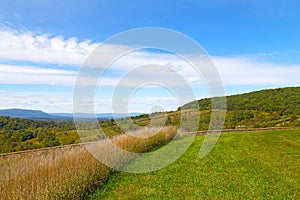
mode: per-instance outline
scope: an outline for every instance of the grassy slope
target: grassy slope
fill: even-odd
[[[223,134],[215,147],[209,155],[202,159],[198,158],[199,150],[203,140],[203,136],[196,137],[195,141],[188,151],[178,160],[171,165],[159,171],[143,174],[132,174],[121,172],[113,177],[101,188],[96,193],[91,196],[91,199],[201,199],[205,198],[212,199],[270,199],[297,199],[300,195],[300,130],[286,130],[282,131],[265,131],[234,133]]]

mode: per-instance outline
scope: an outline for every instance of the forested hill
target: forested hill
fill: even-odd
[[[293,126],[300,126],[300,87],[287,87],[289,88],[267,89],[248,93],[229,96],[226,97],[226,105],[227,109],[226,114],[225,123],[223,128],[227,129],[244,128],[274,127]],[[186,109],[190,115],[197,117],[200,115],[198,130],[207,130],[210,123],[211,114],[213,109],[211,103],[212,102],[210,98],[203,99],[194,101],[179,107],[177,111],[167,112],[167,118],[166,125],[180,125],[181,111]],[[145,125],[149,124],[150,120],[149,116],[137,116],[135,120],[137,124]],[[158,118],[165,115],[165,113],[157,113],[156,116]],[[191,127],[186,129],[186,131],[190,131],[194,125],[191,124]],[[195,112],[195,108],[199,108],[199,112]],[[216,102],[218,102],[219,97],[215,97]],[[222,106],[214,106],[214,109]],[[219,109],[215,109],[216,112]]]
[[[226,97],[227,111],[235,111],[250,110],[270,112],[275,112],[280,115],[291,114],[300,115],[300,87],[291,87],[287,88],[283,88],[262,90],[248,93],[234,95]],[[198,103],[200,110],[209,110],[211,107],[211,98],[206,98],[189,103],[179,108],[179,111],[182,107],[186,109],[195,107],[195,103]]]
[[[74,123],[70,122],[60,122],[36,120],[22,119],[18,118],[4,117],[0,116],[0,153],[3,153],[16,151],[33,149],[45,147],[55,146],[63,144],[69,144],[74,143],[78,141],[78,136],[70,135],[71,131],[75,129]]]
[[[300,87],[290,87],[286,88],[270,89],[235,95],[226,97],[226,104],[227,110],[224,128],[245,128],[260,127],[283,126],[299,126],[300,124],[299,117],[300,119]],[[198,103],[200,112],[204,111],[199,122],[199,130],[204,130],[208,128],[207,124],[209,123],[211,111],[211,99],[207,98],[191,102],[178,108],[178,112],[182,110],[195,108]]]

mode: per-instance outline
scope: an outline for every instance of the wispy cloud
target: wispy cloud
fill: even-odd
[[[36,62],[37,66],[26,66],[10,64],[0,64],[0,83],[4,84],[40,84],[72,86],[74,85],[77,73],[75,71],[67,70],[37,67],[39,65],[50,64],[75,65],[79,66],[100,43],[93,43],[88,40],[80,41],[75,37],[66,39],[61,36],[51,36],[47,34],[37,34],[23,29],[21,30],[6,28],[0,28],[0,59],[15,61]],[[292,65],[278,64],[263,62],[251,56],[220,57],[212,56],[212,59],[218,70],[225,85],[289,85],[299,85],[300,83],[298,76],[300,69],[300,65]],[[159,75],[165,79],[170,79],[170,83],[177,83],[172,80],[175,72],[186,79],[189,84],[196,85],[204,85],[203,77],[199,77],[188,63],[176,56],[171,54],[165,54],[142,51],[144,52],[134,52],[120,58],[110,66],[110,70],[116,74],[121,74],[119,77],[109,75],[105,75],[101,83],[105,86],[114,86],[122,79],[122,73],[128,72],[140,66],[147,65],[157,65],[166,66],[166,70],[160,71]],[[153,75],[153,80],[157,79],[157,72],[149,70],[140,71],[140,76],[133,77],[125,83],[129,86],[134,86],[135,78],[146,77]],[[100,54],[102,58],[117,52],[123,52],[127,47],[115,45],[106,45],[107,49],[106,54]],[[94,62],[97,62],[97,55]],[[92,77],[87,77],[87,81]]]
[[[300,84],[300,80],[298,76],[300,72],[300,65],[299,65],[265,62],[260,59],[260,57],[248,56],[239,55],[241,56],[224,57],[218,56],[211,56],[211,58],[218,71],[225,86],[242,85],[264,85],[275,86],[298,85]],[[202,77],[198,75],[190,64],[173,54],[163,54],[147,52],[135,52],[126,56],[121,57],[110,66],[109,69],[116,74],[121,74],[125,72],[130,72],[138,67],[156,65],[166,66],[165,70],[160,70],[159,75],[160,77],[168,79],[175,84],[174,79],[174,72],[184,78],[192,85],[203,86],[205,77]],[[156,80],[158,75],[155,70],[148,69],[139,71],[139,76],[134,76],[129,80],[127,81],[128,85],[134,84],[134,80],[139,78],[153,76],[153,80]],[[114,78],[102,83],[105,85],[118,82],[118,78]],[[199,60],[198,63],[202,63],[202,68],[208,68],[204,61]]]
[[[299,72],[300,74],[300,65],[290,65],[269,63],[258,61],[254,59],[250,59],[246,57],[213,57],[213,60],[220,74],[222,79],[225,86],[240,85],[262,85],[279,86],[296,85],[300,85]]]
[[[52,69],[48,69],[30,66],[26,66],[6,65],[0,64],[0,84],[31,84],[48,85],[73,86],[76,78],[77,73],[73,71],[66,70]]]
[[[134,87],[138,81],[147,77],[147,79],[159,82],[162,79],[169,84],[175,86],[183,82],[173,81],[177,77],[183,77],[191,86],[204,86],[204,78],[198,76],[190,65],[181,60],[172,59],[172,57],[168,58],[164,55],[158,55],[149,54],[149,58],[145,52],[139,59],[136,54],[132,56],[130,55],[123,59],[121,59],[111,66],[110,73],[104,74],[99,83],[102,86],[116,86],[121,81],[123,81],[121,86]],[[300,65],[290,65],[266,63],[243,57],[211,57],[222,79],[225,86],[244,85],[268,85],[273,86],[300,85],[300,81],[299,77],[300,69]],[[36,67],[37,66],[27,66],[0,64],[0,84],[32,84],[53,85],[74,86],[77,75],[77,71]],[[155,71],[155,67],[143,68],[124,78],[123,76],[140,65],[142,66],[147,63],[150,63],[165,66],[165,70]],[[85,84],[90,85],[99,77],[91,76],[83,77]]]

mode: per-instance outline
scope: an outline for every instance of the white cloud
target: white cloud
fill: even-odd
[[[288,65],[280,64],[266,63],[247,58],[239,57],[225,58],[227,57],[213,57],[213,60],[220,74],[222,79],[225,86],[236,85],[266,85],[277,86],[296,85],[300,85],[300,81],[299,77],[300,71],[300,65]]]
[[[185,78],[187,82],[193,86],[204,87],[204,83],[203,78],[198,76],[192,68],[186,63],[180,60],[166,58],[166,55],[156,55],[157,59],[151,55],[149,59],[145,54],[141,55],[146,59],[137,60],[135,54],[132,58],[129,54],[125,62],[118,61],[109,68],[118,74],[113,76],[108,73],[101,78],[100,86],[116,86],[119,81],[123,79],[122,86],[132,87],[137,86],[135,82],[143,80],[152,80],[158,82],[162,80],[170,86],[178,86],[184,82],[173,81],[177,75]],[[264,85],[275,86],[300,85],[299,72],[300,74],[300,66],[294,65],[288,65],[265,63],[246,58],[238,57],[213,57],[212,59],[223,81],[224,86],[243,85]],[[8,65],[0,64],[0,84],[38,84],[53,85],[74,86],[77,75],[76,71],[56,69],[44,68],[29,66]],[[129,72],[137,66],[146,64],[147,62],[152,64],[154,63],[166,66],[166,70],[157,72],[153,69],[139,70],[135,72],[130,76],[124,79],[123,75]],[[99,78],[92,74],[82,78],[84,84],[93,85],[94,80]],[[168,67],[171,71],[167,71]]]
[[[76,73],[77,72],[67,70],[53,69],[36,67],[32,66],[22,66],[6,65],[0,64],[0,72],[3,73],[13,73],[28,74],[32,74],[45,75],[49,74],[60,75],[72,75]]]
[[[245,57],[241,56],[233,57],[228,57],[212,56],[211,58],[217,69],[225,86],[240,85],[258,85],[262,86],[264,85],[275,86],[298,85],[300,84],[300,80],[298,76],[300,72],[300,65],[280,64],[259,61],[252,57]],[[160,70],[159,75],[163,78],[168,77],[173,84],[176,84],[173,74],[170,70],[172,70],[177,74],[185,78],[191,85],[204,86],[204,77],[199,76],[191,65],[185,61],[174,55],[168,54],[163,54],[144,52],[135,52],[120,58],[111,65],[109,69],[122,73],[129,72],[137,67],[148,65],[157,65],[166,66],[169,70]],[[153,80],[157,79],[157,74],[155,71],[151,72],[151,70],[140,70],[140,76],[131,77],[131,81],[127,81],[128,85],[134,85],[135,79],[146,77],[152,74],[154,75]],[[118,80],[117,78],[107,80],[105,83],[103,80],[103,85],[115,84]],[[203,69],[206,67],[205,60],[199,60],[198,62],[202,63]]]
[[[247,57],[225,57],[211,56],[212,60],[223,82],[224,86],[239,86],[243,85],[262,86],[266,85],[273,86],[300,85],[300,81],[299,77],[300,71],[300,65],[278,64],[264,62]],[[169,83],[172,85],[176,85],[175,76],[174,71],[178,75],[185,78],[188,83],[194,86],[203,87],[205,83],[204,84],[205,77],[201,76],[186,62],[173,55],[167,54],[141,53],[134,53],[120,59],[110,66],[110,69],[123,72],[129,72],[135,68],[140,66],[154,64],[165,66],[171,70],[160,70],[159,74],[154,70],[152,73],[151,70],[140,70],[139,76],[132,76],[126,83],[133,86],[136,79],[142,79],[148,77],[152,74],[153,76],[153,80],[159,80],[158,75],[163,79],[170,79]],[[108,84],[116,83],[115,77],[113,82],[112,80],[105,82]],[[203,68],[207,67],[208,72],[210,69],[204,64],[202,64]]]
[[[67,70],[51,69],[47,69],[36,67],[30,66],[26,66],[6,65],[0,64],[0,84],[33,84],[50,85],[54,85],[73,86],[76,78],[77,72]]]
[[[76,37],[65,39],[61,36],[53,36],[37,34],[27,31],[21,31],[1,28],[0,31],[0,59],[15,61],[19,61],[34,62],[43,64],[47,63],[54,64],[80,65],[87,57],[100,43],[92,43],[88,40],[80,41]],[[211,57],[218,70],[225,85],[272,85],[276,86],[285,85],[299,85],[300,81],[298,77],[300,70],[300,66],[278,64],[266,63],[253,59],[253,57],[246,57],[239,56],[235,57]],[[105,86],[115,86],[122,77],[122,73],[129,72],[137,67],[145,65],[157,65],[166,66],[168,70],[161,70],[159,74],[162,78],[170,80],[170,83],[177,84],[173,80],[175,76],[170,70],[183,77],[192,85],[204,85],[203,77],[199,77],[193,68],[185,61],[174,55],[144,52],[134,52],[120,58],[108,68],[114,71],[121,72],[119,77],[107,75],[103,78],[102,84]],[[6,65],[1,64],[0,67],[0,83],[11,84],[40,84],[63,85],[73,86],[76,78],[77,73],[73,71],[26,66]],[[126,51],[126,47],[106,44],[105,52],[102,52],[101,57],[104,60],[110,56]],[[152,75],[157,78],[157,72],[149,70],[144,71],[142,69],[139,76],[133,77],[126,82],[127,86],[135,86],[135,78],[141,78]],[[97,63],[98,57],[96,53],[94,57],[91,61]],[[91,77],[86,78],[91,80]]]
[[[93,43],[88,40],[80,41],[76,38],[70,38],[66,39],[61,36],[55,36],[55,37],[44,34],[44,35],[35,34],[31,32],[27,31],[22,31],[7,29],[0,29],[0,59],[23,61],[27,61],[41,63],[61,64],[74,65],[80,65],[84,61],[91,51],[95,49],[98,45],[98,43]]]

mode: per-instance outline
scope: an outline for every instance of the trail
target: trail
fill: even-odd
[[[0,158],[3,157],[14,155],[30,153],[41,152],[45,152],[58,149],[65,148],[72,148],[78,146],[82,146],[87,144],[89,143],[76,143],[78,144],[74,144],[58,146],[43,148],[36,149],[23,151],[13,152],[8,153],[0,154]],[[300,127],[270,127],[268,128],[254,128],[234,129],[222,129],[221,132],[222,133],[238,132],[255,131],[259,131],[278,130],[287,130],[300,129]],[[203,131],[191,132],[183,133],[183,135],[191,135],[197,136],[209,134],[219,133],[221,131],[219,130],[207,130]],[[91,143],[95,143],[93,142],[88,142]]]

